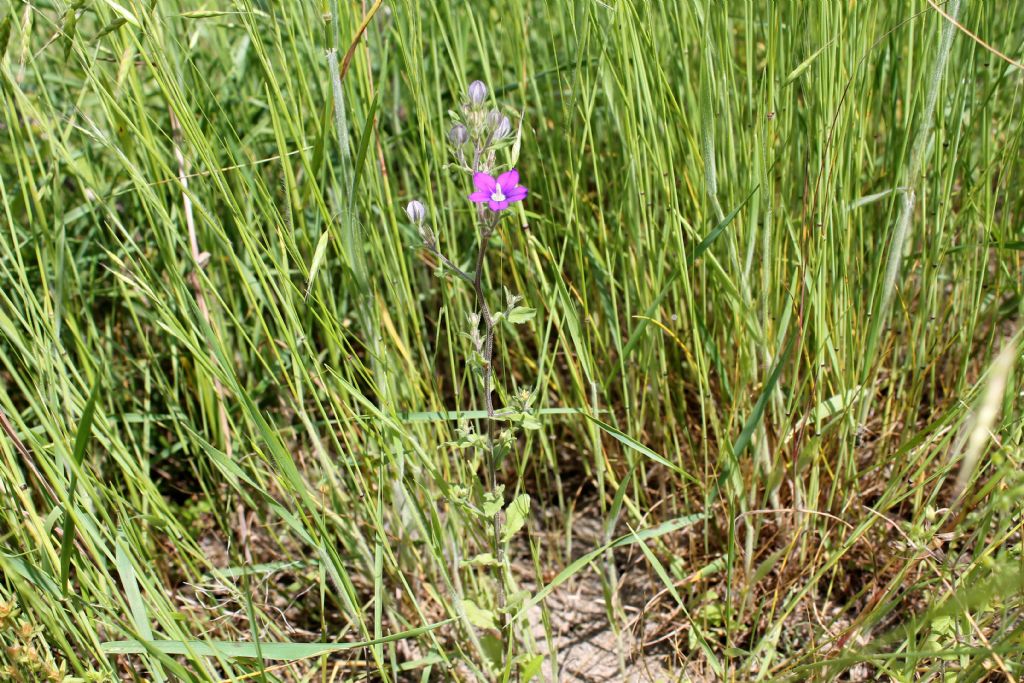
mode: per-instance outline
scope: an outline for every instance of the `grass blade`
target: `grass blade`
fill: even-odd
[[[78,472],[81,468],[92,431],[92,424],[101,383],[98,377],[89,395],[81,416],[75,438],[72,455],[71,475],[65,511],[59,560],[60,566],[60,583],[62,593],[67,597],[70,567],[75,544],[76,531],[75,526],[75,500],[78,484]]]

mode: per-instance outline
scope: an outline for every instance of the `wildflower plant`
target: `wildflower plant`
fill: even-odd
[[[486,256],[491,240],[514,205],[530,195],[516,168],[501,168],[497,155],[510,141],[513,127],[507,115],[487,107],[488,89],[482,81],[473,81],[458,112],[452,112],[453,122],[446,136],[455,162],[449,166],[462,172],[472,181],[473,191],[465,197],[475,208],[478,244],[472,270],[465,270],[443,252],[428,220],[426,208],[420,201],[411,201],[406,208],[407,217],[417,228],[424,247],[441,265],[472,288],[476,309],[469,315],[467,336],[470,341],[469,364],[479,379],[486,417],[484,433],[474,430],[467,420],[460,420],[455,441],[450,444],[459,450],[476,449],[484,452],[487,474],[479,501],[471,501],[467,487],[453,486],[458,504],[489,527],[493,553],[478,556],[472,564],[492,566],[497,590],[497,615],[464,598],[466,618],[475,627],[501,630],[506,665],[533,666],[536,658],[510,658],[512,641],[508,616],[521,604],[526,594],[514,591],[506,551],[510,540],[524,527],[529,508],[529,495],[520,494],[505,507],[505,486],[498,482],[499,465],[514,448],[521,429],[539,429],[540,424],[531,409],[532,395],[530,391],[500,392],[510,403],[499,411],[494,404],[494,363],[496,338],[501,322],[516,325],[532,320],[535,310],[521,305],[522,297],[505,288],[502,308],[491,308],[491,289],[485,279]],[[492,661],[500,669],[503,662]]]
[[[58,665],[45,638],[44,629],[20,617],[20,611],[14,599],[0,600],[0,648],[6,656],[7,663],[0,666],[0,680],[11,681],[42,681],[58,683],[82,683],[102,680],[97,672],[90,671],[85,678],[69,676],[67,672],[67,663],[63,661]]]

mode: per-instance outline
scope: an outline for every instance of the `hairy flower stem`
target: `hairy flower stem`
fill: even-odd
[[[498,220],[485,218],[481,212],[480,243],[476,260],[473,281],[473,285],[484,326],[484,340],[482,352],[483,364],[482,370],[484,395],[487,418],[487,463],[488,485],[491,490],[497,490],[497,459],[495,451],[494,419],[495,415],[492,392],[494,331],[495,323],[487,304],[483,280],[484,261],[487,247]],[[501,535],[503,511],[499,508],[492,519],[493,547],[496,559],[497,596],[500,624],[503,638],[507,639],[506,591],[504,581],[504,567],[505,556]]]
[[[462,279],[475,286],[475,282],[474,278],[461,269],[445,255],[439,251],[435,245],[428,244],[424,247],[433,254],[450,270],[457,276]]]
[[[485,329],[483,352],[483,373],[485,402],[488,421],[488,433],[491,429],[490,425],[495,413],[494,411],[491,384],[494,329],[494,321],[487,304],[482,280],[483,274],[484,257],[489,239],[493,231],[493,225],[484,225],[481,231],[481,241],[477,256],[473,284]],[[497,482],[493,478],[493,470],[490,485],[495,486]]]

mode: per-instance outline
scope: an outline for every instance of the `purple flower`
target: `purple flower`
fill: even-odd
[[[520,201],[526,198],[528,191],[524,186],[519,185],[519,172],[515,169],[511,169],[495,178],[485,173],[475,173],[473,180],[477,191],[467,197],[472,201],[478,203],[487,203],[490,209],[496,213],[507,208],[510,203]]]

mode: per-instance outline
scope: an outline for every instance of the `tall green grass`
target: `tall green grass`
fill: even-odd
[[[656,658],[668,680],[841,680],[859,673],[881,680],[1019,680],[1023,675],[1020,353],[1024,195],[1023,72],[953,27],[927,3],[669,0],[332,3],[325,1],[0,2],[0,283],[0,483],[0,671],[13,680],[40,680],[48,666],[92,680],[494,680],[490,633],[465,609],[497,607],[488,568],[463,562],[490,548],[488,534],[456,505],[457,488],[478,486],[484,463],[451,448],[459,411],[482,406],[480,386],[466,365],[464,322],[476,305],[470,291],[440,278],[401,209],[414,196],[427,203],[441,245],[468,255],[476,244],[466,186],[446,166],[448,113],[476,77],[523,117],[516,162],[531,196],[491,246],[488,281],[524,295],[537,320],[505,333],[495,371],[502,386],[533,389],[544,429],[523,438],[500,472],[507,494],[530,493],[532,515],[511,550],[524,596],[514,652],[544,657],[544,674],[571,681],[546,597],[590,580],[603,584],[607,631],[630,630],[635,609],[656,629],[620,646],[615,666]],[[1024,55],[1024,4],[955,0],[940,4],[967,29],[1014,60]]]

